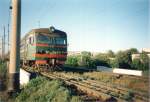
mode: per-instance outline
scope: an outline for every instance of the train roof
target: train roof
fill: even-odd
[[[22,39],[22,40],[26,37],[31,34],[42,33],[50,34],[54,35],[58,35],[62,37],[66,37],[68,35],[66,33],[60,30],[58,30],[53,27],[48,28],[39,28],[30,30]],[[50,28],[53,28],[54,30],[55,31],[51,31],[52,29]]]
[[[34,33],[41,33],[52,34],[56,33],[54,34],[65,35],[66,35],[66,33],[62,31],[55,29],[53,30],[55,31],[51,31],[51,29],[47,28],[39,28],[37,29],[32,29],[29,33],[29,34]]]

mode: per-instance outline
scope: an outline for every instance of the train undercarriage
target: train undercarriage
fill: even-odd
[[[36,70],[41,71],[52,71],[61,70],[62,65],[63,67],[64,62],[63,61],[59,61],[56,59],[53,59],[49,60],[21,60],[21,67],[31,67]]]

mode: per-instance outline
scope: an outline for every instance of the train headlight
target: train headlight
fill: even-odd
[[[49,29],[50,33],[52,33],[56,30],[55,29],[52,25]]]
[[[49,51],[45,51],[47,55],[49,52]]]

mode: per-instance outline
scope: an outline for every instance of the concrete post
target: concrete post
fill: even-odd
[[[10,44],[9,39],[9,23],[8,25],[8,37],[7,38],[8,42],[7,46],[8,48],[7,53],[9,53],[9,42]]]
[[[9,82],[8,91],[11,92],[15,92],[19,90],[20,88],[19,78],[20,66],[20,41],[21,25],[21,0],[12,0],[12,25],[11,30],[12,28],[11,32],[12,30],[11,35],[11,40],[10,55],[9,73]]]

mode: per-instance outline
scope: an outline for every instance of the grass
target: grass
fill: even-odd
[[[77,96],[73,96],[70,90],[65,87],[64,82],[59,80],[55,80],[49,81],[48,79],[41,77],[37,77],[37,78],[30,81],[28,85],[24,87],[24,88],[18,96],[16,97],[15,102],[81,102],[80,98]]]
[[[92,78],[96,80],[99,80],[100,81],[109,83],[114,84],[116,85],[125,87],[130,88],[134,90],[145,91],[145,92],[148,91],[148,83],[149,83],[148,79],[140,79],[132,78],[129,76],[121,76],[119,79],[117,76],[110,73],[102,72],[87,72],[89,73],[84,73],[83,76],[85,77]]]
[[[0,60],[0,91],[2,91],[6,90],[7,84],[7,68],[6,63],[3,62],[3,64]]]
[[[132,97],[133,99],[133,94],[132,90],[129,90],[125,95],[125,96],[123,97],[126,101],[131,102],[133,101]]]
[[[139,79],[140,78],[124,75],[118,75],[107,72],[86,72],[82,74],[70,72],[57,72],[59,73],[55,72],[59,75],[67,76],[74,79],[80,79],[78,78],[85,79],[89,79],[98,81],[103,82],[114,85],[115,86],[122,88],[122,87],[126,88],[130,90],[137,91],[140,93],[145,92],[143,93],[148,95],[149,89],[149,82],[148,78],[143,77]],[[130,93],[126,95],[124,99],[128,100],[131,97],[129,97],[131,92],[128,92]],[[115,96],[118,94],[111,93]]]

